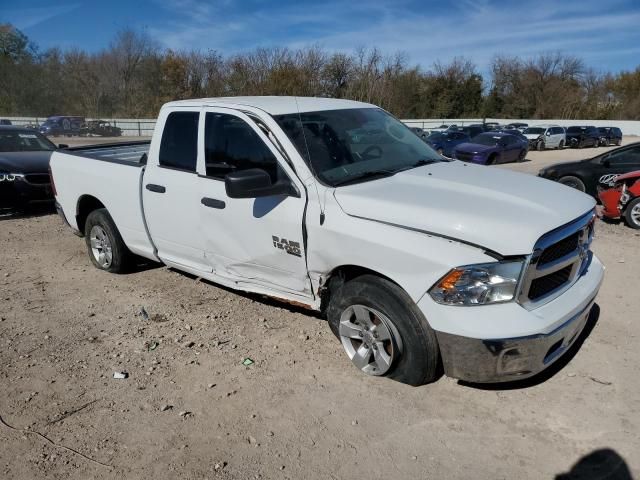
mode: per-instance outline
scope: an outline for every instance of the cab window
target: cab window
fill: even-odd
[[[282,174],[276,157],[253,129],[244,120],[232,115],[208,112],[205,118],[205,156],[206,176],[219,179],[223,179],[227,173],[255,168],[259,168],[266,171],[274,184]]]
[[[196,172],[197,156],[197,145],[199,112],[173,112],[168,115],[163,131],[159,155],[159,165],[163,167],[176,169],[191,172]]]

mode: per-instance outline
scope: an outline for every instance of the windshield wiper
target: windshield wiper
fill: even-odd
[[[405,171],[416,168],[428,165],[435,163],[439,163],[444,160],[425,159],[421,159],[399,170],[398,171],[398,172]]]
[[[392,171],[386,170],[373,170],[369,171],[364,171],[353,177],[334,183],[334,187],[342,186],[360,182],[363,181],[382,178],[389,177],[395,175],[399,170]]]

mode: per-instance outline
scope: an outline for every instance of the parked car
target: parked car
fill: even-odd
[[[583,194],[526,174],[445,161],[398,120],[371,104],[326,98],[244,97],[174,101],[162,107],[150,145],[98,146],[53,154],[51,165],[59,211],[71,228],[85,239],[88,256],[98,270],[123,272],[134,253],[231,288],[266,295],[322,312],[353,364],[362,372],[416,385],[437,379],[440,366],[451,377],[488,382],[522,379],[540,372],[568,351],[584,327],[603,278],[603,266],[589,248],[593,233],[595,200]]]
[[[75,136],[84,133],[84,129],[86,128],[84,117],[76,116],[50,116],[40,126],[39,131],[42,135],[53,136]]]
[[[526,128],[523,133],[529,143],[529,148],[541,151],[550,148],[562,149],[566,145],[567,139],[565,130],[563,127],[556,125],[537,125]]]
[[[45,137],[35,131],[15,126],[0,126],[0,209],[20,210],[33,203],[42,202],[54,202],[53,193],[51,188],[48,170],[50,156],[57,147]]]
[[[488,131],[493,131],[501,127],[501,125],[497,122],[484,122],[482,125],[486,133]]]
[[[504,133],[516,136],[517,137],[528,145],[528,140],[520,130],[514,129],[505,128],[501,128],[499,129],[494,131],[494,132],[499,133]]]
[[[11,120],[7,119],[0,119],[0,126],[8,126],[12,125],[12,124]]]
[[[634,171],[614,178],[611,182],[611,188],[599,187],[599,198],[603,206],[602,214],[605,217],[614,219],[623,217],[628,225],[632,228],[636,229],[640,229],[640,171]]]
[[[480,124],[472,124],[470,125],[461,127],[459,131],[460,131],[466,134],[471,138],[475,137],[475,136],[485,132],[485,131],[484,127]]]
[[[90,135],[102,136],[109,137],[117,137],[122,135],[122,131],[119,127],[113,126],[110,122],[102,120],[94,120],[86,122],[86,133]]]
[[[615,145],[620,146],[621,144],[623,135],[621,130],[617,127],[599,127],[598,132],[600,140],[600,145],[603,146]]]
[[[529,126],[527,123],[518,122],[514,122],[512,123],[507,125],[505,129],[513,129],[518,130],[522,132]]]
[[[449,131],[445,132],[434,132],[426,138],[426,142],[435,150],[440,154],[449,157],[453,157],[453,149],[459,144],[470,141],[470,137],[466,133],[459,131]]]
[[[515,161],[521,161],[525,159],[528,149],[526,142],[511,134],[488,132],[476,136],[467,143],[463,143],[455,147],[453,158],[464,161],[486,165],[490,165]]]
[[[566,129],[566,145],[573,148],[594,147],[599,146],[600,140],[600,136],[595,126],[571,126]]]
[[[428,129],[432,132],[442,132],[452,130],[457,130],[458,126],[455,124],[441,124],[441,125],[435,128]]]
[[[427,132],[423,129],[419,127],[409,127],[412,132],[413,132],[419,137],[424,140],[429,136],[429,133]]]
[[[539,171],[539,176],[556,181],[579,190],[597,198],[597,185],[608,185],[613,179],[619,175],[640,169],[640,141],[601,154],[589,159],[552,165]]]

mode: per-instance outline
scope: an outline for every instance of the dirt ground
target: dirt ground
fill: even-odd
[[[572,354],[543,376],[520,384],[482,386],[465,384],[445,377],[430,385],[417,388],[363,375],[352,366],[323,319],[261,297],[237,294],[157,265],[141,266],[135,273],[117,276],[92,268],[82,239],[75,237],[56,216],[46,211],[0,221],[0,418],[0,479],[60,478],[95,479],[119,478],[188,479],[308,478],[433,479],[500,478],[533,479],[574,478],[640,478],[640,383],[638,379],[640,321],[637,285],[640,263],[639,234],[622,224],[598,223],[594,249],[608,268],[590,326]],[[533,173],[548,163],[586,157],[593,150],[531,152],[528,162],[506,167]],[[128,371],[128,379],[113,379],[115,371]],[[254,360],[251,366],[242,365],[245,358]],[[139,313],[144,306],[148,319]]]

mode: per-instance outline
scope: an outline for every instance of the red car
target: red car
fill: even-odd
[[[598,195],[604,207],[602,213],[604,217],[611,218],[618,218],[623,217],[631,228],[640,229],[640,171],[635,171],[615,177],[610,184],[612,188],[604,189],[600,189]]]

